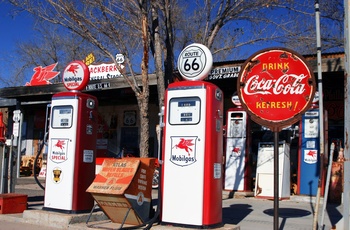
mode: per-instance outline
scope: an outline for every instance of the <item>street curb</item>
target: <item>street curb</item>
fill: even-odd
[[[25,210],[23,214],[23,219],[24,219],[26,223],[28,223],[36,225],[44,225],[49,227],[64,228],[68,228],[69,225],[73,225],[79,223],[85,223],[88,219],[90,214],[89,213],[79,214],[68,214],[48,211],[42,210]],[[108,219],[108,218],[102,211],[98,211],[93,213],[92,214],[89,221],[99,221]]]
[[[44,227],[48,227],[60,229],[74,229],[79,230],[93,228],[115,229],[120,227],[122,225],[119,223],[115,223],[111,222],[105,214],[101,211],[94,212],[91,216],[87,225],[86,222],[90,214],[70,214],[60,213],[42,210],[26,210],[22,213],[18,214],[8,214],[0,215],[0,220],[20,223],[24,223],[36,225]],[[195,228],[182,227],[167,225],[156,224],[152,226],[152,229],[159,230],[174,229],[178,230],[185,229],[199,229]],[[222,227],[212,228],[219,230],[240,230],[240,226],[230,224],[226,224]]]

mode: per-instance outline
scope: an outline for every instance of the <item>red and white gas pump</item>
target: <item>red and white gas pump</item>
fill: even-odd
[[[93,96],[78,91],[85,88],[89,78],[89,72],[85,64],[79,61],[76,61],[69,64],[64,71],[63,76],[63,81],[67,89],[72,90],[69,92],[63,92],[55,94],[52,98],[50,122],[50,130],[48,144],[47,167],[44,206],[43,210],[48,210],[72,213],[90,211],[94,203],[92,196],[86,190],[94,180],[95,172],[96,139],[97,127],[97,99]]]
[[[199,44],[194,44],[185,48],[180,55],[178,63],[180,72],[183,77],[190,80],[170,84],[166,91],[164,124],[163,154],[162,181],[162,200],[161,219],[163,223],[198,226],[208,226],[221,224],[222,220],[222,167],[223,145],[222,127],[223,107],[223,93],[218,87],[208,82],[199,81],[208,74],[212,64],[212,58],[209,49]]]
[[[249,140],[249,136],[247,131],[249,128],[248,116],[246,112],[241,106],[241,104],[237,95],[232,96],[232,102],[238,107],[234,108],[230,108],[227,112],[226,121],[225,144],[225,174],[224,189],[227,190],[242,191],[246,191],[251,190],[250,176],[249,155],[249,150],[248,146]]]

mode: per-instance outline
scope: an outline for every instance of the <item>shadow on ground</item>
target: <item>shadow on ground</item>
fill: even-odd
[[[223,210],[223,222],[226,224],[231,224],[236,225],[249,215],[253,210],[252,211],[252,206],[247,204],[234,204],[229,207],[224,207]]]
[[[278,211],[278,217],[283,219],[282,220],[280,225],[280,229],[283,229],[286,223],[286,220],[289,218],[298,218],[310,215],[313,214],[308,210],[292,208],[279,208]],[[274,209],[268,209],[262,212],[270,216],[274,216]]]
[[[337,204],[328,203],[326,209],[327,212],[332,226],[334,226],[341,220],[343,216],[339,211],[337,208],[339,205]]]

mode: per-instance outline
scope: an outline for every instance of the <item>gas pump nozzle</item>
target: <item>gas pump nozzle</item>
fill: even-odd
[[[163,105],[160,109],[160,112],[158,114],[159,118],[159,122],[158,139],[158,160],[159,164],[163,164],[163,161],[160,159],[162,154],[161,153],[161,146],[162,140],[161,142],[162,134],[162,129],[165,125],[163,121],[164,117],[164,109],[165,109]]]
[[[161,128],[165,126],[163,121],[164,113],[164,106],[162,106],[160,110],[160,113],[158,113],[159,119],[159,124]]]
[[[299,136],[299,126],[296,125],[292,131],[293,131],[293,134],[290,139],[291,139],[291,142],[294,138],[298,138]]]

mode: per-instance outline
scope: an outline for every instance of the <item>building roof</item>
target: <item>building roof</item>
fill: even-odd
[[[34,101],[45,103],[51,101],[52,96],[57,93],[67,91],[63,83],[55,83],[55,84],[32,86],[25,86],[11,87],[7,87],[0,89],[0,98],[7,99],[16,99],[22,103],[28,103]],[[101,96],[105,95],[111,98],[111,90],[124,89],[118,93],[121,94],[131,94],[128,90],[124,90],[129,87],[122,76],[117,78],[98,80],[94,80],[90,81],[87,87],[81,92],[88,92],[95,96]],[[150,80],[149,85],[156,85],[156,78],[154,74],[150,74],[149,77]],[[4,107],[4,105],[9,103],[2,103],[0,99],[0,107]],[[135,78],[141,82],[141,77],[140,75]]]

